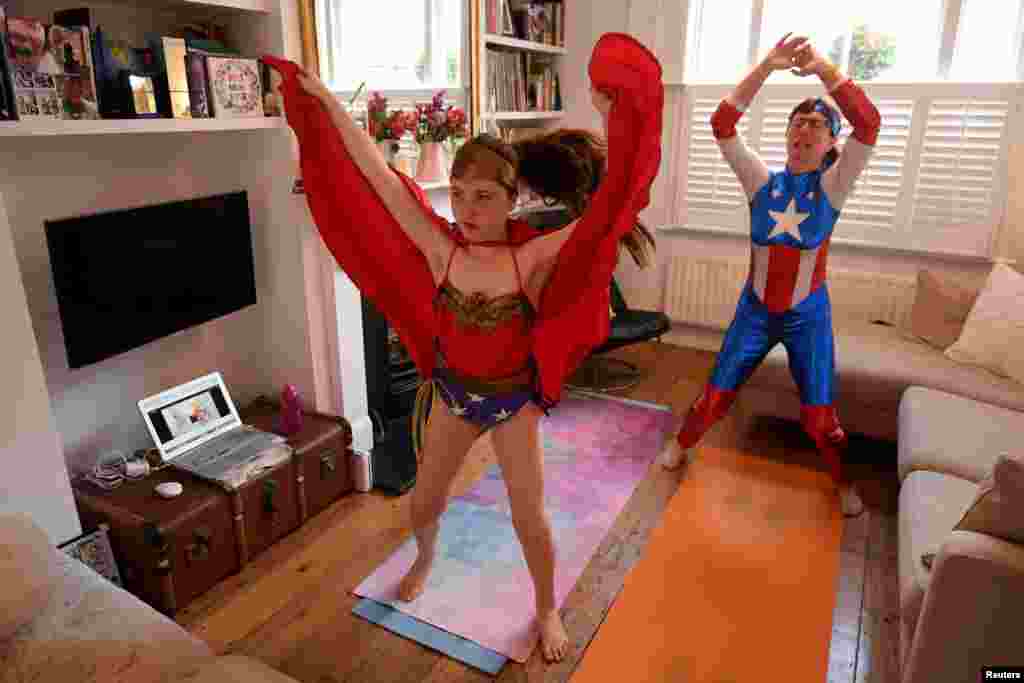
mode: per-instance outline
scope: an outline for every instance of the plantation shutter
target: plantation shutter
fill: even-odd
[[[1007,147],[1008,122],[1011,106],[1009,99],[978,98],[936,98],[927,103],[918,170],[912,196],[910,229],[919,242],[934,241],[934,237],[940,237],[945,241],[956,241],[978,250],[990,247],[989,241],[981,242],[976,238],[992,236],[985,228],[999,223],[1002,218],[1002,206],[1005,195],[1005,158]]]
[[[710,121],[722,98],[729,92],[725,89],[714,89],[702,96],[693,98],[689,116],[688,162],[686,172],[686,184],[685,199],[690,217],[703,226],[743,229],[747,202],[742,188],[733,171],[723,157],[714,137]],[[748,116],[744,116],[738,125],[738,133],[746,139],[748,145],[753,145],[747,136],[750,128]]]

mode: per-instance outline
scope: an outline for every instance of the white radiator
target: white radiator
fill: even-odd
[[[676,256],[670,260],[665,295],[665,312],[673,321],[724,330],[733,317],[738,299],[748,274],[749,262],[726,259]],[[835,321],[866,321],[881,320],[902,326],[908,322],[914,297],[916,282],[914,278],[898,277],[882,273],[845,270],[829,268],[827,280]]]

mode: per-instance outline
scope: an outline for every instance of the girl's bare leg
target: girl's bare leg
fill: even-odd
[[[495,428],[493,432],[493,443],[509,494],[514,527],[523,549],[526,561],[534,583],[537,618],[543,655],[547,661],[560,661],[565,655],[568,639],[557,608],[554,585],[555,551],[551,529],[544,508],[542,450],[539,440],[539,420],[542,414],[533,403],[525,406],[511,419]]]
[[[419,466],[416,484],[411,494],[412,521],[417,542],[418,557],[399,585],[398,597],[401,601],[412,601],[422,593],[434,559],[439,526],[438,521],[446,508],[453,481],[469,450],[481,430],[478,426],[451,414],[445,403],[435,392],[429,420],[424,431],[423,456]]]

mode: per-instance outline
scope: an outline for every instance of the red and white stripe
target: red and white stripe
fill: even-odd
[[[826,280],[826,268],[829,240],[825,240],[818,247],[811,249],[802,249],[786,245],[764,245],[752,244],[750,272],[750,278],[754,291],[762,303],[773,313],[782,313],[797,305],[818,288]]]

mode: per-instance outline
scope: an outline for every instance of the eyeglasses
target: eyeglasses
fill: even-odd
[[[793,118],[790,123],[791,126],[798,129],[806,125],[809,129],[814,131],[826,129],[828,127],[828,123],[825,119],[809,118]]]

